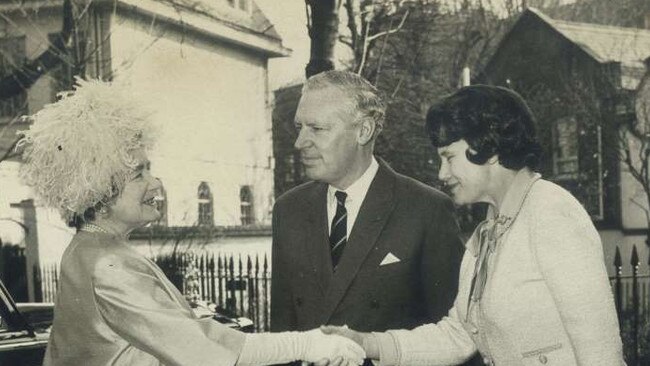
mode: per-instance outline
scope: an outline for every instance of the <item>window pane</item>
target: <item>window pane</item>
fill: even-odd
[[[573,174],[578,172],[578,128],[576,119],[572,117],[567,117],[557,120],[555,123],[553,134],[553,142],[555,174],[561,175],[566,174]]]
[[[254,202],[252,189],[249,185],[245,185],[240,188],[240,201],[241,217],[241,221],[242,225],[251,225],[255,223],[254,212]]]

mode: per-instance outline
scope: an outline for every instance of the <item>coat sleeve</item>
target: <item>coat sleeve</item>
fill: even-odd
[[[445,316],[453,305],[458,288],[459,269],[463,254],[464,247],[459,236],[459,228],[453,212],[454,208],[450,199],[445,197],[436,201],[432,215],[428,218],[429,222],[424,222],[426,235],[423,243],[420,267],[420,283],[427,306],[429,321],[436,322]]]
[[[375,333],[379,345],[381,366],[404,366],[408,365],[419,366],[458,365],[470,358],[477,350],[475,344],[463,326],[455,305],[442,320],[435,324],[428,324],[409,330],[392,330],[385,333]]]
[[[273,211],[272,226],[272,269],[273,277],[271,283],[271,331],[275,332],[296,330],[297,323],[290,280],[291,264],[286,253],[286,247],[287,243],[283,242],[282,235],[282,213],[277,203],[276,204]]]
[[[586,215],[563,215],[558,209],[540,215],[530,237],[539,267],[555,303],[576,355],[578,365],[587,366],[624,365],[619,328],[611,290],[604,262],[602,245],[597,232]]]
[[[216,366],[231,366],[235,364],[244,341],[244,334],[215,322],[208,324],[198,319],[187,309],[181,306],[168,292],[161,281],[143,265],[131,258],[124,259],[114,256],[100,260],[94,271],[92,279],[96,306],[107,325],[118,335],[135,347],[156,357],[161,363],[171,366]]]

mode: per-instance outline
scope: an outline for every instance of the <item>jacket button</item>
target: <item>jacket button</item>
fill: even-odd
[[[484,364],[488,366],[493,366],[493,364],[491,360],[489,358],[485,357],[483,360]]]
[[[370,304],[370,307],[373,309],[378,309],[379,307],[379,302],[376,300],[372,300]]]
[[[299,297],[294,301],[296,301],[296,305],[299,306],[301,306],[303,303],[303,299]]]
[[[541,364],[546,364],[548,362],[548,358],[544,355],[540,355],[538,359]]]

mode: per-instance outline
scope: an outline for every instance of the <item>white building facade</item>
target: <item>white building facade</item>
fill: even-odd
[[[252,0],[96,0],[85,13],[84,44],[86,48],[86,76],[127,82],[136,91],[159,129],[158,143],[150,155],[153,174],[161,179],[165,188],[165,200],[159,204],[165,214],[158,227],[266,227],[270,225],[273,200],[273,167],[271,133],[271,95],[268,85],[268,58],[290,55],[276,31]],[[27,243],[28,263],[57,263],[73,233],[59,218],[56,212],[42,208],[30,189],[21,185],[18,176],[20,161],[16,158],[0,163],[0,232],[7,241]],[[6,54],[17,53],[15,59],[32,59],[48,48],[51,36],[61,29],[62,1],[33,1],[0,5],[4,20],[0,22],[0,49]],[[27,127],[13,118],[17,115],[34,113],[53,100],[61,73],[55,70],[40,78],[16,104],[22,104],[10,111],[5,102],[0,120],[0,156],[14,138],[16,131]],[[21,222],[31,230],[26,234],[14,232],[23,230],[14,222]]]

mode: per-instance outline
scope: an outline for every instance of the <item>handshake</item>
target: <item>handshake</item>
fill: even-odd
[[[246,339],[236,366],[256,366],[302,361],[313,363],[317,366],[350,366],[361,365],[366,357],[371,356],[363,349],[369,334],[356,332],[344,327],[324,326],[319,329],[315,329],[305,332],[291,332],[269,333],[246,334]]]
[[[323,326],[319,329],[315,329],[305,333],[304,334],[307,339],[306,352],[301,360],[313,363],[317,366],[348,366],[361,365],[367,356],[363,346],[363,339],[360,333],[348,329],[347,326],[340,327],[334,326]]]

